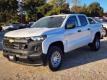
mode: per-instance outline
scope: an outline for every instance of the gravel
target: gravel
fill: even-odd
[[[50,71],[48,67],[39,66],[35,66],[29,65],[31,66],[21,64],[17,64],[9,61],[0,54],[0,80],[107,80],[107,38],[104,38],[101,43],[102,44],[101,46],[101,50],[97,52],[90,51],[89,47],[86,46],[78,49],[71,52],[67,55],[66,55],[62,66],[60,70],[55,72]]]

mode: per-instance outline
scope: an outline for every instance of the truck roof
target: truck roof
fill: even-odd
[[[85,15],[83,14],[60,14],[58,15],[47,16],[49,17],[53,17],[52,16],[54,17],[57,16],[55,17],[60,16],[65,16],[76,15]]]

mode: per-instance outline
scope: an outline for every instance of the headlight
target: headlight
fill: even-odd
[[[35,36],[31,37],[32,40],[37,41],[42,41],[46,39],[48,37],[45,35],[41,35],[43,36]]]

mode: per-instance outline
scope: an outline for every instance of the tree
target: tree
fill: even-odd
[[[29,10],[34,11],[36,8],[41,6],[45,4],[45,0],[24,0],[24,6],[25,10]]]
[[[71,8],[71,12],[74,13],[81,13],[82,11],[82,7],[80,6],[74,6]]]
[[[88,16],[93,16],[91,17],[99,16],[103,16],[103,9],[100,5],[99,3],[95,2],[93,3],[88,6],[84,5],[85,6],[74,6],[71,8],[71,12],[76,13],[82,13],[87,15]]]
[[[52,0],[48,3],[54,7],[45,15],[54,15],[63,13],[67,14],[65,13],[70,13],[69,5],[66,3],[66,0]]]
[[[0,22],[7,22],[11,19],[12,19],[14,15],[14,18],[16,14],[17,16],[17,10],[18,6],[17,5],[17,1],[15,0],[0,0],[0,13],[1,19],[0,17]]]
[[[95,2],[91,4],[88,6],[88,11],[91,17],[92,16],[103,16],[103,9],[98,2]]]
[[[0,11],[6,11],[4,10],[11,11],[16,11],[18,6],[17,5],[17,1],[15,0],[0,0]]]
[[[51,9],[52,11],[53,6],[47,3],[42,6],[37,8],[37,12],[38,12],[45,16],[45,14],[47,14]]]
[[[50,3],[52,5],[55,7],[62,6],[65,2],[67,0],[51,0]]]
[[[69,13],[73,12],[77,13],[81,13],[85,14],[89,16],[103,16],[103,9],[100,5],[99,3],[95,2],[91,4],[88,7],[87,5],[81,6],[76,6],[78,5],[73,6],[70,10],[69,7],[69,6],[65,1],[67,0],[52,0],[48,3],[44,3],[47,1],[45,0],[22,0],[24,1],[23,3],[23,5],[24,3],[23,8],[26,14],[25,15],[26,22],[33,21],[35,21],[42,17],[49,15],[52,15],[64,13],[66,14]],[[17,14],[18,5],[17,4],[17,0],[0,0],[0,23],[15,22],[19,21],[20,20],[18,15]],[[80,0],[76,0],[75,2],[76,2]],[[71,9],[71,12],[70,11]]]
[[[64,3],[61,7],[61,13],[65,13],[66,14],[70,13],[70,9],[68,4],[66,3]]]
[[[55,15],[57,15],[61,13],[60,10],[61,12],[61,8],[59,7],[57,8],[55,8],[50,11],[46,14],[46,16]]]
[[[44,5],[45,5],[45,0],[25,0],[24,3],[24,7],[23,7],[26,12],[26,14],[25,18],[27,22],[31,21],[35,21],[40,18],[42,17],[43,17],[41,13],[42,12],[38,12],[40,11],[39,8]],[[41,14],[41,17],[40,16]]]

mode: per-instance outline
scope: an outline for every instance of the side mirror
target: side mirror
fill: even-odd
[[[76,27],[74,24],[67,24],[66,27],[66,29],[72,29]]]

